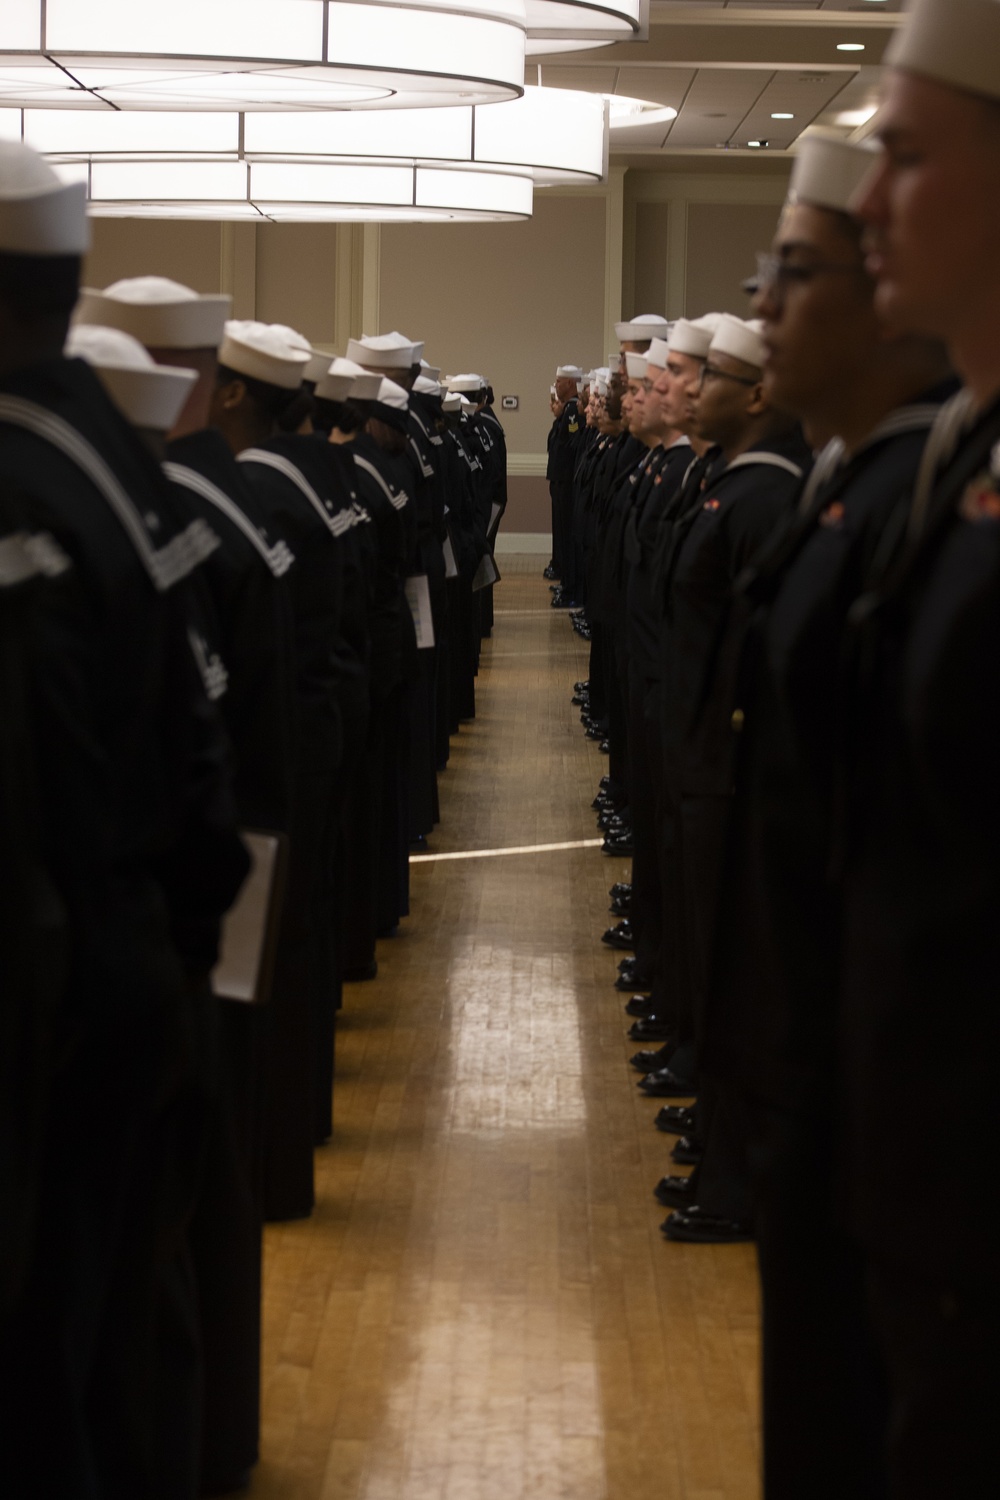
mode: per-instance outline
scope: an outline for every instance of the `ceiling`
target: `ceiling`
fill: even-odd
[[[879,65],[904,9],[904,0],[676,0],[650,0],[649,40],[644,43],[618,43],[581,54],[534,58],[526,76],[530,82],[645,99],[678,109],[674,120],[613,130],[611,141],[612,161],[640,170],[716,170],[734,157],[774,158],[777,171],[800,133],[811,124],[830,126],[849,136],[864,131],[864,118],[877,101]],[[842,43],[862,50],[838,50]]]

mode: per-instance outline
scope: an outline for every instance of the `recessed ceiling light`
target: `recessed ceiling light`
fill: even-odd
[[[837,50],[850,52],[865,51],[865,45],[860,43],[842,43],[837,45]]]
[[[857,128],[864,126],[874,117],[878,110],[878,106],[874,104],[867,107],[839,112],[835,117],[835,123],[839,126]]]
[[[759,140],[751,140],[747,142],[748,147],[757,149],[761,148],[765,144]]]
[[[771,118],[775,120],[790,120],[794,119],[794,114],[783,112],[775,112],[771,114]]]

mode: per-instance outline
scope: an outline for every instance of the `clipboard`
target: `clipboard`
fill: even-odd
[[[435,637],[427,574],[409,576],[405,581],[404,586],[406,598],[409,605],[414,624],[417,650],[432,649],[435,644]]]
[[[251,868],[237,899],[223,921],[220,958],[211,976],[213,993],[219,998],[250,1005],[265,1005],[270,997],[287,870],[288,840],[286,835],[272,832],[244,830],[241,836],[251,858]]]

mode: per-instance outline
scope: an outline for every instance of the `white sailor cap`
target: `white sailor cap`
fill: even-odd
[[[556,375],[556,379],[570,379],[578,382],[582,380],[583,376],[583,372],[582,368],[576,365],[568,364],[557,366]]]
[[[715,325],[706,318],[696,320],[680,319],[672,327],[668,341],[670,352],[677,353],[700,359],[706,358],[712,341]]]
[[[629,352],[625,356],[628,379],[633,380],[642,380],[646,377],[648,362],[646,356]]]
[[[352,399],[359,400],[373,400],[377,399],[383,376],[364,369],[360,374],[354,376],[351,385],[349,394]]]
[[[414,391],[418,393],[433,396],[440,396],[444,389],[440,381],[430,377],[425,373],[416,378],[413,387]]]
[[[83,359],[94,368],[112,400],[133,426],[167,432],[173,427],[198,376],[196,371],[157,364],[138,340],[122,330],[89,324],[77,324],[70,331],[65,346],[65,355]]]
[[[669,330],[668,320],[660,314],[641,314],[630,320],[616,323],[615,328],[616,334],[620,342],[643,342],[658,338],[666,338]]]
[[[670,350],[669,340],[665,338],[656,338],[652,342],[646,354],[647,363],[659,369],[665,369]]]
[[[599,367],[594,372],[594,387],[598,395],[603,396],[607,396],[609,389],[611,371],[609,367]]]
[[[434,382],[440,382],[441,368],[430,365],[425,359],[421,358],[420,363],[422,376]]]
[[[305,370],[304,380],[316,386],[320,380],[327,372],[334,358],[333,354],[313,348],[311,352],[311,356]]]
[[[314,395],[319,399],[340,402],[346,401],[351,394],[354,380],[362,376],[369,380],[375,380],[379,378],[370,376],[354,361],[343,358],[335,358],[330,362],[326,371],[317,382]]]
[[[729,356],[759,370],[763,368],[765,353],[763,338],[763,324],[760,320],[745,321],[731,315],[721,315],[710,346],[710,352]]]
[[[462,398],[460,393],[448,391],[444,396],[442,402],[442,408],[445,413],[455,413],[460,411],[462,407]]]
[[[374,401],[376,416],[402,432],[407,430],[407,416],[409,408],[409,394],[405,389],[386,377],[382,377]]]
[[[19,141],[0,139],[0,252],[15,255],[44,257],[82,255],[89,249],[90,237],[86,211],[86,185],[79,182],[66,184],[39,154]]]
[[[444,383],[449,390],[465,393],[474,393],[485,389],[487,385],[486,378],[476,373],[469,372],[446,377]]]
[[[143,276],[116,281],[102,291],[83,287],[74,314],[75,323],[119,328],[149,348],[194,349],[217,349],[223,337],[224,326],[231,309],[231,296],[217,294],[201,295],[184,285],[161,276]]]
[[[787,201],[792,205],[801,203],[841,212],[850,212],[852,201],[875,163],[876,143],[853,143],[829,130],[813,127],[801,136],[797,145]]]
[[[1000,52],[1000,0],[914,0],[903,25],[896,33],[884,58],[885,65],[915,73],[948,86],[1000,101],[1000,71],[996,65]]]
[[[287,329],[282,325],[270,325],[254,320],[231,320],[226,322],[219,357],[220,363],[239,374],[283,389],[294,390],[301,385],[305,369],[310,359],[309,344],[299,335],[295,335],[297,343],[290,343]]]
[[[373,336],[363,336],[359,339],[350,339],[347,346],[346,357],[367,368],[373,367],[409,370],[413,364],[419,363],[424,347],[423,343],[416,345],[397,331],[385,335]]]

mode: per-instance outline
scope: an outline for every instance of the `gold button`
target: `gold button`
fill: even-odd
[[[742,732],[745,722],[745,715],[742,709],[737,708],[733,713],[731,719],[731,725],[734,732],[738,733]]]

